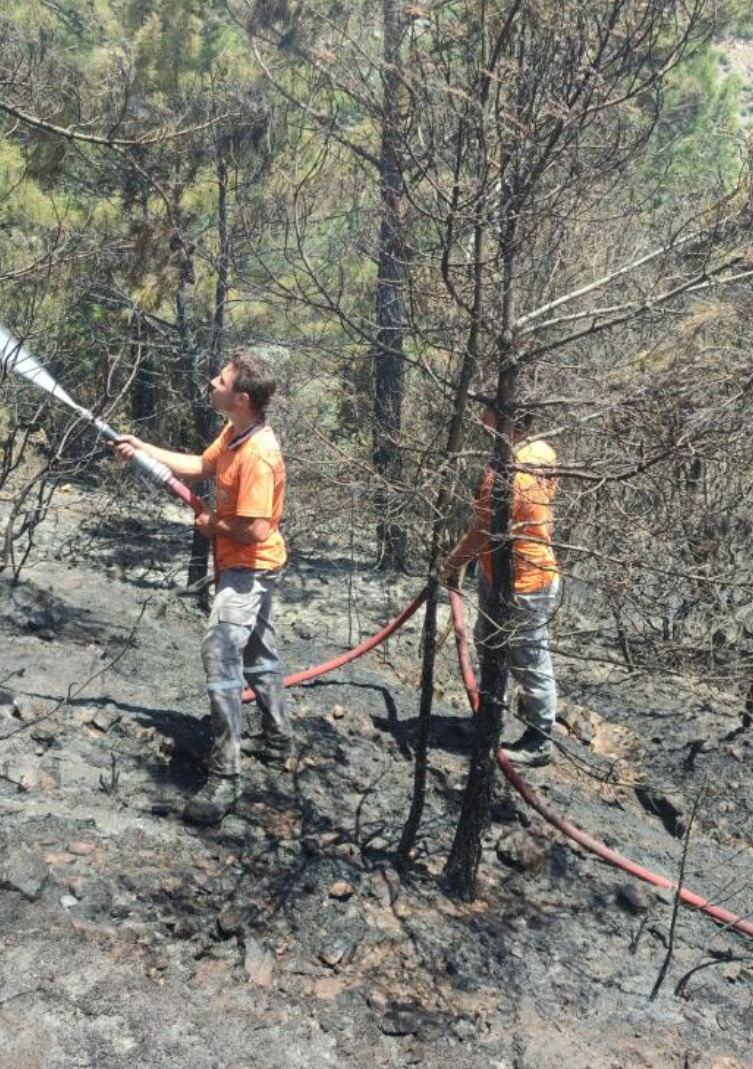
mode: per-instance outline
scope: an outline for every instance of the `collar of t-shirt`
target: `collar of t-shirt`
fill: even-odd
[[[236,450],[257,433],[267,426],[265,420],[261,419],[256,421],[246,430],[229,441],[228,446],[229,450]]]

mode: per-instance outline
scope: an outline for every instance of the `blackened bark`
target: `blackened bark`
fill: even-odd
[[[225,307],[227,298],[230,255],[230,239],[227,212],[227,197],[228,175],[227,165],[222,153],[218,151],[216,166],[218,189],[217,222],[219,246],[219,252],[215,290],[215,306],[210,340],[208,378],[212,379],[220,372],[224,337]]]
[[[424,807],[428,761],[428,743],[434,688],[434,670],[436,658],[436,628],[439,585],[435,576],[430,582],[425,611],[423,638],[424,646],[418,726],[414,757],[414,783],[412,799],[408,817],[405,823],[395,857],[395,866],[400,875],[404,874],[409,865]]]
[[[510,533],[514,477],[512,448],[518,373],[518,359],[512,326],[514,322],[516,269],[515,248],[517,212],[513,201],[500,204],[498,236],[503,266],[503,281],[498,339],[496,406],[497,422],[494,451],[491,466],[493,471],[491,548],[492,590],[488,611],[495,640],[481,651],[481,684],[479,709],[475,718],[473,751],[459,821],[444,873],[448,890],[466,901],[475,898],[482,848],[482,837],[487,824],[496,767],[494,758],[503,724],[505,690],[509,664],[508,643],[514,592],[512,539]]]
[[[453,843],[445,868],[445,881],[448,892],[463,900],[472,901],[476,894],[478,870],[482,854],[482,837],[487,824],[496,770],[494,758],[502,725],[505,674],[482,668],[480,707],[475,719],[473,743],[468,779]],[[499,658],[484,657],[484,661],[498,661]]]
[[[202,447],[208,441],[211,430],[212,412],[206,400],[207,394],[205,383],[206,376],[202,372],[201,353],[189,320],[187,309],[187,281],[181,280],[176,297],[176,307],[178,330],[180,341],[181,362],[187,373],[190,400],[197,440],[197,449]],[[209,541],[194,528],[188,570],[187,583],[189,587],[201,582],[207,574],[210,549]],[[196,487],[199,494],[206,491],[206,487]]]
[[[152,358],[149,354],[149,349],[143,345],[144,325],[138,317],[134,317],[134,326],[135,334],[131,342],[131,355],[134,371],[131,392],[131,418],[138,429],[136,433],[147,436],[154,426],[157,410],[157,378]]]
[[[404,570],[407,564],[407,538],[401,515],[402,457],[400,443],[403,387],[403,342],[402,297],[403,274],[399,210],[402,182],[397,150],[399,72],[398,68],[401,6],[400,0],[383,0],[384,42],[382,136],[380,164],[381,190],[381,215],[376,303],[376,333],[373,350],[374,382],[374,429],[373,462],[381,484],[376,494],[378,559],[381,567]]]
[[[426,782],[428,743],[434,691],[434,676],[436,657],[436,619],[439,588],[436,578],[439,569],[453,487],[452,461],[457,455],[463,442],[463,423],[470,384],[477,367],[479,330],[483,300],[484,245],[485,231],[479,214],[474,229],[473,262],[471,266],[474,282],[473,307],[469,335],[454,399],[454,405],[444,457],[443,473],[436,501],[436,519],[433,526],[429,568],[430,586],[425,615],[419,720],[414,759],[414,784],[410,811],[403,830],[395,859],[396,868],[402,875],[409,865],[424,806]]]
[[[215,291],[215,304],[209,348],[209,358],[205,378],[210,381],[221,369],[224,337],[225,307],[227,297],[230,255],[230,239],[227,214],[227,190],[228,174],[226,162],[219,150],[216,165],[218,189],[217,222],[219,245],[219,253]],[[211,543],[194,528],[188,571],[188,586],[199,583],[208,575]],[[199,380],[199,366],[198,359],[191,362],[196,387],[196,399],[200,408],[202,424],[197,426],[201,445],[206,447],[214,437],[217,429],[216,415],[209,405],[201,401],[202,394],[206,398],[206,392]],[[205,584],[199,594],[199,603],[206,610],[209,606],[209,588]],[[209,484],[203,484],[196,489],[201,497],[211,492]]]
[[[496,769],[495,756],[503,723],[504,699],[508,669],[507,639],[513,595],[513,570],[512,545],[509,533],[512,508],[512,457],[510,448],[515,377],[514,371],[501,376],[497,397],[498,408],[508,413],[498,428],[492,465],[495,476],[492,493],[492,592],[488,610],[495,641],[486,645],[481,652],[480,706],[474,721],[474,738],[469,773],[453,844],[445,868],[447,890],[464,900],[472,900],[476,893],[478,870],[482,853],[482,836],[487,825]]]
[[[217,220],[219,251],[215,289],[215,305],[209,346],[208,361],[204,362],[188,317],[187,287],[192,280],[193,271],[189,269],[183,271],[176,300],[177,320],[182,362],[188,373],[189,390],[199,450],[206,447],[217,434],[217,417],[208,401],[208,382],[217,375],[221,367],[224,336],[225,306],[227,297],[230,255],[230,239],[227,214],[227,191],[228,177],[227,164],[219,149],[216,161],[216,172],[218,189]],[[194,528],[187,578],[188,585],[201,584],[208,572],[211,544]],[[201,604],[207,609],[209,602],[208,588],[203,587],[199,596]],[[196,487],[198,495],[204,496],[211,491],[208,483]]]

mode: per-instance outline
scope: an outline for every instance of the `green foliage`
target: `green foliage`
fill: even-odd
[[[312,395],[327,398],[326,411],[312,404],[311,413],[368,460],[371,428],[362,415],[370,392],[382,185],[383,89],[392,70],[382,62],[382,5],[325,1],[249,3],[245,29],[232,16],[224,0],[16,0],[5,7],[11,31],[0,44],[7,100],[57,126],[121,143],[100,147],[6,119],[0,153],[0,225],[4,229],[2,297],[12,319],[37,331],[60,356],[62,371],[112,399],[143,359],[156,382],[165,413],[154,432],[171,433],[177,407],[188,425],[197,383],[206,376],[218,292],[226,285],[224,342],[284,337],[297,354],[291,375],[313,375]],[[634,247],[687,209],[699,212],[738,180],[738,81],[725,72],[718,49],[703,48],[672,70],[659,95],[652,86],[625,104],[618,84],[609,103],[578,112],[579,101],[625,60],[627,20],[609,43],[610,59],[595,76],[596,42],[606,1],[524,2],[515,31],[497,57],[487,103],[480,102],[492,45],[512,5],[459,2],[402,6],[399,74],[395,90],[402,265],[406,274],[404,353],[414,371],[404,376],[411,457],[422,457],[446,418],[446,401],[468,342],[468,312],[472,299],[472,233],[478,204],[488,224],[477,380],[491,380],[498,346],[504,246],[496,227],[500,192],[534,175],[534,189],[516,217],[519,313],[590,281],[623,252],[607,241],[634,207]],[[668,6],[648,67],[660,71],[674,28]],[[724,32],[749,24],[744,4],[724,8]],[[609,297],[616,303],[636,297],[627,278]],[[619,10],[640,16],[652,6],[628,0]],[[554,145],[536,175],[536,151]],[[454,181],[460,205],[448,227]],[[548,366],[539,374],[567,392]],[[218,212],[222,191],[226,210],[223,237]]]
[[[655,205],[675,208],[682,203],[686,191],[692,187],[696,198],[699,182],[705,182],[707,190],[722,193],[734,188],[740,177],[743,147],[741,133],[739,100],[741,84],[737,75],[725,72],[722,49],[710,44],[673,71],[667,81],[663,111],[650,147],[644,175],[647,186],[655,186]]]

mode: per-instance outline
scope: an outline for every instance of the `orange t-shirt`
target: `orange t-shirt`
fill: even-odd
[[[219,533],[215,540],[215,565],[218,571],[234,568],[247,568],[257,570],[273,570],[281,568],[287,560],[286,546],[278,528],[283,508],[286,479],[284,462],[279,444],[271,428],[264,424],[237,446],[232,445],[237,435],[232,425],[228,424],[217,438],[203,453],[203,459],[213,467],[216,481],[216,513],[219,518],[243,517],[269,520],[271,524],[270,536],[263,542],[250,544],[240,542]]]
[[[517,471],[513,478],[512,520],[511,527],[513,547],[514,589],[516,594],[535,593],[547,588],[558,574],[556,560],[552,546],[553,522],[553,507],[556,485],[554,476],[543,471]],[[556,465],[556,454],[548,444],[542,441],[535,441],[516,450],[515,461],[517,465],[544,469]],[[489,469],[485,474],[477,497],[472,504],[474,512],[484,531],[491,532],[491,494],[494,476]],[[491,545],[479,555],[486,579],[492,579]]]

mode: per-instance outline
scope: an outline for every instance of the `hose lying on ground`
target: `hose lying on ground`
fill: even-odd
[[[496,755],[497,764],[506,778],[531,807],[562,833],[609,864],[653,885],[673,891],[683,902],[700,910],[719,922],[753,938],[753,922],[741,918],[666,878],[653,873],[609,848],[603,843],[579,829],[545,802],[514,768],[502,749],[498,748]],[[291,686],[316,678],[351,662],[377,646],[398,630],[421,607],[429,592],[425,587],[406,608],[376,634],[345,653],[329,661],[286,677],[284,683]],[[464,626],[461,600],[457,591],[449,591],[457,650],[462,675],[472,709],[477,712],[480,700],[473,673]],[[188,504],[197,516],[204,508],[204,502],[179,480],[163,465],[138,452],[133,459],[153,481],[163,485],[177,498]],[[62,399],[75,408],[110,440],[117,440],[120,436],[110,427],[64,395]],[[251,688],[243,691],[243,701],[251,701],[256,696]],[[40,373],[34,361],[34,372],[32,378]],[[3,330],[0,339],[10,338]]]
[[[606,862],[650,884],[676,893],[682,902],[700,910],[720,923],[753,938],[753,922],[740,917],[666,878],[650,871],[606,846],[603,842],[582,831],[547,804],[516,770],[501,747],[496,754],[497,764],[506,778],[526,802],[550,824],[566,836]],[[398,630],[421,607],[429,591],[425,587],[407,607],[376,634],[345,653],[327,662],[288,676],[284,680],[285,686],[292,686],[321,676],[347,664],[374,648]],[[449,593],[459,663],[464,683],[473,712],[478,710],[480,699],[473,672],[464,625],[461,597],[452,589]],[[166,483],[173,494],[186,502],[198,513],[203,504],[192,492],[172,476]],[[243,691],[243,701],[250,701],[256,696],[251,688]]]
[[[571,839],[608,863],[650,884],[670,890],[678,895],[681,901],[702,911],[720,923],[753,938],[753,922],[739,917],[722,907],[718,906],[687,889],[664,877],[653,873],[608,847],[602,842],[582,831],[562,816],[539,795],[524,779],[513,766],[503,749],[499,748],[496,754],[497,764],[506,778],[531,807],[549,823]],[[449,591],[457,649],[463,679],[472,709],[477,712],[480,700],[473,673],[463,620],[462,603],[457,591]]]
[[[406,608],[378,632],[355,647],[329,661],[286,677],[283,682],[285,686],[292,686],[328,673],[358,658],[384,641],[404,624],[420,607],[426,599],[428,591],[425,587]],[[243,693],[243,701],[251,701],[255,696],[253,689],[246,689]]]

